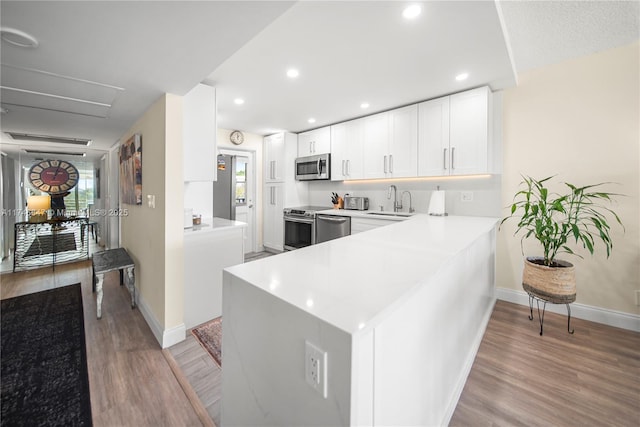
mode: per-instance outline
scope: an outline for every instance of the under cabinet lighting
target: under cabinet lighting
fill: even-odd
[[[312,124],[316,122],[316,119],[314,118],[309,118],[308,121],[308,123]]]
[[[461,81],[466,80],[469,76],[469,74],[467,73],[462,73],[458,75],[454,78],[458,81]]]
[[[292,69],[294,68],[290,69],[286,73],[289,78],[295,78],[299,76],[299,71],[296,69]]]
[[[366,102],[362,102],[364,103],[361,103],[360,107],[363,109],[365,109],[369,108],[370,104]]]
[[[240,105],[244,104],[245,100],[241,98],[237,98],[233,100],[236,105]]]

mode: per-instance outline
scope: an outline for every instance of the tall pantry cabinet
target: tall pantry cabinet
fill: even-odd
[[[278,251],[284,251],[284,238],[283,209],[287,207],[294,207],[306,204],[307,196],[307,183],[295,181],[295,161],[298,150],[298,140],[297,135],[289,133],[279,133],[263,138],[263,171],[264,176],[263,199],[263,245],[267,250]]]

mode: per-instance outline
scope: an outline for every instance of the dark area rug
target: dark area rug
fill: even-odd
[[[0,304],[1,316],[0,326],[1,342],[1,383],[0,390],[2,426],[92,426],[81,288],[80,283],[68,286],[3,300]]]
[[[222,317],[218,317],[202,325],[193,328],[191,332],[195,337],[214,359],[218,366],[222,367],[221,358],[222,325]]]
[[[38,235],[34,240],[27,251],[23,256],[26,257],[30,256],[43,255],[54,253],[54,235]],[[74,233],[64,233],[55,235],[55,253],[70,251],[75,251],[77,248]]]

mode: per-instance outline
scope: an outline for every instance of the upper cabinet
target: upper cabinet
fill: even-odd
[[[264,138],[263,145],[263,151],[264,165],[263,170],[265,183],[274,182],[284,182],[286,157],[285,154],[285,134],[279,133]],[[293,169],[293,164],[289,166]]]
[[[419,104],[419,115],[418,176],[438,176],[489,173],[489,151],[491,115],[491,94],[487,86],[476,89],[425,102]]]
[[[409,106],[389,111],[389,122],[390,130],[389,149],[388,172],[386,177],[390,178],[413,177],[417,176],[418,163],[417,158],[418,134],[418,105],[414,104]]]
[[[310,131],[298,134],[298,156],[301,157],[319,154],[330,153],[331,151],[331,135],[330,126],[320,128]]]
[[[338,181],[363,178],[363,157],[364,135],[364,125],[363,120],[354,120],[331,126],[331,144],[332,148],[331,155],[331,180]]]
[[[215,88],[204,84],[199,84],[183,97],[183,171],[184,181],[216,181],[216,176],[216,95]]]
[[[417,158],[418,134],[418,105],[414,104],[409,106],[370,116],[364,118],[364,143],[366,147],[363,159],[364,166],[363,177],[372,179],[379,178],[390,178],[413,177],[417,176],[418,165]]]

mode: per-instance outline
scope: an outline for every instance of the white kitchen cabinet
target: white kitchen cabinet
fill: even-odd
[[[263,168],[264,182],[284,182],[285,162],[285,133],[280,133],[265,137],[263,143],[263,150],[264,166]]]
[[[263,231],[263,246],[282,252],[284,243],[283,236],[283,216],[285,183],[269,183],[264,185]]]
[[[389,158],[388,163],[388,171],[386,177],[390,178],[413,177],[417,177],[418,116],[418,108],[417,103],[409,106],[389,111],[389,121],[390,133],[388,153]]]
[[[332,149],[331,154],[331,181],[339,181],[353,179],[362,179],[363,175],[363,160],[364,126],[363,120],[359,119],[346,122],[331,126],[331,145]]]
[[[487,86],[476,89],[429,101],[419,104],[418,176],[438,176],[489,173],[488,145],[490,140],[491,100],[491,94]]]
[[[373,218],[365,218],[353,216],[351,219],[351,235],[366,231],[383,226],[390,225],[396,223],[397,221]]]
[[[418,176],[440,176],[449,175],[449,110],[450,98],[447,96],[418,104],[419,106],[419,134],[418,157]]]
[[[204,84],[199,84],[186,94],[183,98],[183,176],[185,182],[202,181],[216,181],[216,134],[217,130],[216,119],[216,95],[215,88]]]
[[[389,123],[389,117],[387,112],[383,112],[363,118],[364,134],[363,169],[363,178],[368,179],[385,178],[388,168]]]
[[[298,134],[298,156],[301,157],[319,154],[330,153],[331,151],[331,135],[330,126],[320,128]]]
[[[370,116],[364,119],[365,148],[363,159],[364,166],[363,177],[372,179],[379,178],[390,178],[413,177],[417,176],[418,165],[417,158],[418,134],[418,108],[416,104]]]
[[[450,175],[458,175],[488,173],[488,156],[490,93],[488,86],[450,96],[450,145],[451,149],[450,166]]]

